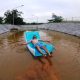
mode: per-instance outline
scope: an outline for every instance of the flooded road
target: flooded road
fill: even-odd
[[[80,80],[80,38],[78,37],[73,36],[58,32],[50,31],[46,31],[46,30],[44,31],[40,31],[41,38],[43,39],[47,39],[52,41],[52,44],[54,44],[56,48],[56,50],[53,54],[53,57],[42,58],[34,59],[31,55],[29,51],[27,50],[25,45],[21,45],[19,44],[25,42],[24,40],[24,36],[23,32],[11,33],[7,33],[0,35],[0,80]]]

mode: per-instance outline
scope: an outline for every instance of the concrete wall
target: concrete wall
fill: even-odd
[[[49,24],[35,25],[28,25],[22,26],[20,27],[24,30],[31,29],[46,29],[53,30],[57,31],[62,32],[73,35],[80,36],[80,23],[49,23]]]
[[[70,34],[75,35],[80,37],[80,23],[49,23],[49,24],[35,25],[21,25],[17,26],[9,25],[0,25],[0,34],[8,31],[12,28],[14,27],[22,30],[36,29],[46,29],[58,31]]]
[[[19,26],[15,26],[6,24],[2,24],[4,25],[0,25],[0,34],[10,31],[10,29],[14,27],[15,28],[21,29],[20,28]]]

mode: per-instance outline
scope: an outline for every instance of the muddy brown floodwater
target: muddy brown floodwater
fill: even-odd
[[[24,39],[23,32],[11,33],[11,32],[0,35],[0,80],[80,80],[80,38],[78,37],[73,36],[58,32],[53,31],[49,31],[45,30],[46,31],[40,31],[41,38],[43,39],[47,39],[52,41],[52,44],[54,44],[56,48],[56,50],[53,54],[53,57],[42,58],[38,58],[34,59],[31,55],[29,51],[27,50],[25,45],[21,45],[19,44],[25,42]]]

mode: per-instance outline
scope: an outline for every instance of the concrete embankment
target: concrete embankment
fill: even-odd
[[[15,28],[21,29],[20,28],[20,26],[13,25],[3,24],[4,25],[0,25],[0,34],[10,31],[10,29]]]
[[[24,25],[26,26],[22,26],[20,27],[24,30],[31,29],[40,29],[44,30],[45,29],[57,31],[69,34],[73,35],[78,36],[80,37],[80,23],[47,23],[49,24],[36,25],[26,25],[28,26]]]
[[[34,29],[47,29],[61,32],[73,35],[79,36],[80,38],[80,23],[47,23],[49,24],[35,25],[20,25],[16,26],[15,24],[15,26],[11,25],[0,25],[0,34],[5,32],[10,31],[10,29],[14,27],[19,29],[22,30],[27,30],[31,29],[29,30]]]

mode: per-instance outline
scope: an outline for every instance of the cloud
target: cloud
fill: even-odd
[[[38,20],[44,21],[42,20],[47,21],[45,20],[51,18],[52,13],[54,13],[58,15],[60,15],[67,18],[67,17],[71,17],[76,16],[74,17],[79,17],[80,16],[79,12],[80,14],[80,9],[79,11],[80,7],[80,0],[1,0],[0,3],[1,1],[0,7],[0,11],[1,11],[0,15],[2,15],[2,12],[3,14],[6,10],[10,9],[10,10],[17,7],[18,6],[23,4],[25,6],[23,7],[17,8],[18,10],[23,12],[25,14],[21,15],[26,19],[32,19],[36,17],[33,17],[33,15],[38,17],[40,19]]]

